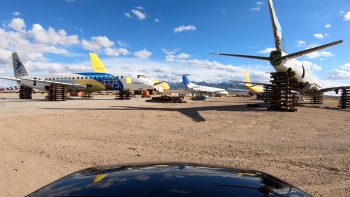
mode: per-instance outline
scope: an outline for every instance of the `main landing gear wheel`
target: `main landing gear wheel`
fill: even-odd
[[[32,93],[33,89],[25,86],[21,85],[19,91],[19,98],[22,99],[32,99]]]

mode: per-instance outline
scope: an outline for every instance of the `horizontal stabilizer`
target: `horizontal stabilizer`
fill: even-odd
[[[316,47],[312,48],[302,51],[287,55],[282,57],[283,60],[290,59],[302,56],[308,54],[324,49],[338,44],[343,43],[343,40],[339,40],[331,43]]]
[[[239,57],[252,59],[265,60],[270,60],[270,58],[268,57],[257,56],[245,55],[233,54],[217,53],[212,53],[212,54],[224,56],[228,56]]]

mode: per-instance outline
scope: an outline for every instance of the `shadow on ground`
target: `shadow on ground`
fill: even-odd
[[[42,108],[40,109],[55,110],[79,110],[77,111],[85,110],[89,111],[100,110],[102,111],[107,110],[131,111],[159,111],[178,112],[190,118],[194,121],[197,122],[202,122],[207,120],[205,118],[201,116],[199,112],[204,111],[225,111],[232,112],[230,111],[243,112],[247,112],[256,111],[254,112],[266,111],[266,108],[260,107],[247,107],[247,105],[228,105],[226,106],[203,106],[199,107],[183,108],[171,108],[167,107],[163,108],[159,107],[142,107],[120,106],[112,106],[108,108]]]

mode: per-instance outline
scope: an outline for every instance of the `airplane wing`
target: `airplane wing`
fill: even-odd
[[[337,91],[341,89],[349,89],[350,87],[350,86],[339,86],[337,87],[324,88],[319,90],[317,91],[319,92],[323,92],[321,93],[332,91]]]
[[[22,80],[17,78],[11,77],[1,77],[1,79],[9,80],[14,81],[20,82]]]
[[[82,88],[85,88],[86,86],[87,85],[79,84],[67,83],[63,82],[53,81],[45,80],[29,79],[19,79],[21,80],[34,81],[49,84],[47,85],[52,84],[57,84],[67,86]]]
[[[239,81],[232,81],[230,82],[240,83],[251,84],[256,86],[257,85],[268,86],[272,86],[272,84],[266,83],[253,82]]]
[[[42,80],[32,79],[23,79],[11,77],[1,77],[0,79],[15,81],[19,82],[23,80],[31,81],[42,82],[40,83],[54,84],[58,84],[68,86],[79,88],[85,88],[86,86],[87,85],[79,84],[67,83],[55,81]]]

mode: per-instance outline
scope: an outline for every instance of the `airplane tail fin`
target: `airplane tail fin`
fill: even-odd
[[[273,2],[272,0],[268,0],[269,7],[272,24],[273,32],[274,34],[275,46],[278,51],[282,51],[283,49],[284,44],[283,43],[283,38],[281,26],[278,19],[274,6]]]
[[[93,53],[90,53],[90,59],[93,66],[93,68],[94,72],[107,73],[108,73],[108,70],[99,58],[97,54]]]
[[[184,75],[182,76],[183,82],[183,83],[187,88],[189,86],[191,82],[189,81],[188,76],[189,75]]]
[[[253,85],[249,82],[252,82],[250,80],[249,73],[250,72],[246,71],[245,76],[245,80],[246,84],[245,82],[246,87],[250,87]]]
[[[12,54],[13,65],[14,73],[14,77],[16,78],[24,76],[28,76],[29,75],[23,63],[16,52],[15,52],[13,53]]]

